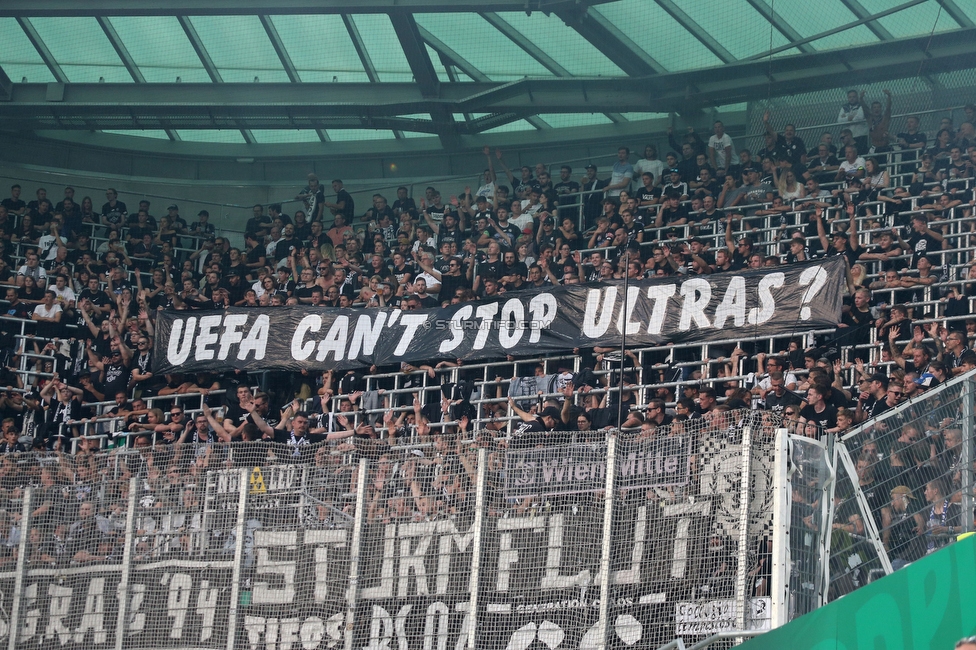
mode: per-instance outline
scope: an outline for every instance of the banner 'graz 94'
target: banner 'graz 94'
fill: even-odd
[[[158,319],[153,372],[194,372],[232,369],[253,370],[335,369],[458,358],[468,360],[535,354],[597,345],[618,346],[625,331],[628,343],[635,346],[753,336],[789,335],[794,332],[833,327],[840,319],[846,268],[841,256],[815,262],[748,272],[632,281],[625,294],[622,282],[566,286],[512,292],[495,299],[464,303],[440,309],[405,311],[396,308],[341,309],[309,307],[235,308],[219,311],[166,311]]]

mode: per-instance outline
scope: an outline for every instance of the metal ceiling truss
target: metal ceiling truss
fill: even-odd
[[[577,32],[628,75],[638,77],[666,73],[666,69],[656,61],[599,12],[589,12],[585,8],[574,7],[563,10],[555,10],[556,15]]]
[[[864,24],[876,37],[883,41],[888,41],[894,39],[893,35],[879,23],[877,19],[857,0],[840,0],[857,18],[865,21]]]
[[[771,6],[764,0],[745,0],[765,19],[792,44],[802,40],[802,36],[779,14],[775,12]],[[811,53],[817,50],[807,43],[800,43],[795,46],[803,53]]]
[[[105,17],[97,17],[96,20],[103,31],[125,67],[135,83],[142,84],[146,83],[146,79],[137,65],[116,31],[109,18]],[[177,132],[171,128],[164,128],[164,130],[171,141],[179,141],[180,138]]]
[[[403,11],[417,13],[443,12],[512,11],[552,11],[603,4],[612,0],[283,0],[270,4],[265,0],[154,0],[150,2],[143,0],[4,0],[0,5],[0,17],[75,16],[120,16],[255,15],[267,13],[279,14],[303,14],[394,13]]]
[[[175,84],[12,84],[10,101],[0,102],[0,117],[14,129],[161,128],[163,123],[182,129],[247,128],[387,128],[436,133],[449,142],[461,134],[544,113],[615,112],[671,112],[692,104],[703,107],[749,101],[758,97],[779,96],[913,76],[919,73],[932,74],[976,67],[976,52],[971,44],[976,35],[976,28],[830,51],[732,64],[703,70],[655,75],[639,79],[526,79],[507,83],[438,81],[419,30],[412,29],[409,15],[399,29],[415,55],[412,67],[422,83],[345,84],[341,83],[263,83],[258,93],[253,83]],[[462,124],[453,122],[453,113],[489,113],[489,117]],[[430,113],[434,120],[407,120],[399,115]],[[62,92],[49,93],[49,86],[58,87]],[[427,62],[417,62],[418,52]]]

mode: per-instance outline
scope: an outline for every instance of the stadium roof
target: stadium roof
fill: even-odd
[[[428,138],[429,146],[452,150],[490,140],[491,134],[524,130],[526,138],[575,139],[589,127],[644,121],[673,112],[692,114],[706,107],[727,106],[753,99],[911,76],[975,67],[976,2],[948,0],[826,0],[813,4],[800,0],[300,0],[4,0],[0,5],[0,128],[50,135],[70,131],[134,135],[158,140],[272,145]]]

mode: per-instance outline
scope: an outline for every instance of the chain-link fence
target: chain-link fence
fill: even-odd
[[[800,615],[955,542],[959,535],[974,530],[974,375],[970,372],[886,412],[839,438],[818,441],[791,435],[791,511],[790,536],[791,584],[791,615]]]
[[[573,438],[549,435],[544,443],[526,436],[492,444],[436,434],[409,447],[393,448],[370,441],[319,445],[252,443],[163,446],[66,456],[9,455],[4,457],[0,573],[4,640],[11,649],[71,646],[75,648],[402,648],[657,647],[678,636],[695,641],[717,632],[769,628],[773,540],[772,447],[779,421],[755,411],[717,411],[703,417],[618,436],[584,431]]]

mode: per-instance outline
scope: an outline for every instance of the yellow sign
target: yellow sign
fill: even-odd
[[[260,467],[254,467],[250,475],[250,494],[262,494],[267,492],[264,478]]]

